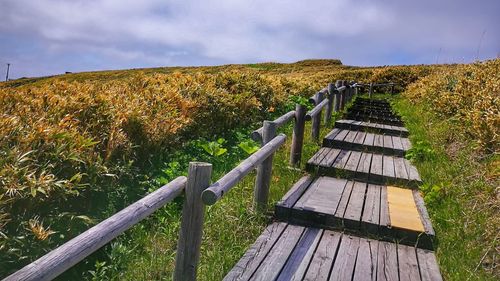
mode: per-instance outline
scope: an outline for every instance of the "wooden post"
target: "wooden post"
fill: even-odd
[[[394,90],[395,86],[393,82],[391,85],[391,95],[395,94],[394,93]]]
[[[254,190],[254,211],[259,212],[265,212],[267,207],[269,191],[271,181],[272,171],[272,162],[274,153],[273,153],[257,167],[257,171]],[[275,122],[269,121],[264,121],[263,128],[262,145],[264,145],[271,141],[276,135],[277,130],[277,126]]]
[[[211,175],[212,171],[212,165],[208,163],[192,162],[189,165],[185,199],[183,207],[180,234],[177,247],[176,262],[174,276],[174,281],[196,281],[197,267],[199,262],[201,242],[203,229],[204,215],[205,206],[202,201],[202,192],[210,186]]]
[[[335,91],[335,99],[334,110],[335,112],[339,112],[340,110],[341,99],[341,95],[340,91],[336,90]],[[335,84],[335,87],[338,88],[342,86],[341,80],[337,80]]]
[[[371,99],[373,92],[373,84],[371,81],[369,89],[369,98]]]
[[[317,115],[313,116],[312,120],[311,131],[311,136],[313,140],[319,140],[320,131],[321,119],[321,110]],[[324,95],[322,92],[318,92],[317,95],[316,102],[315,106],[316,105],[320,104],[323,100],[324,99]]]
[[[354,89],[354,95],[357,96],[359,95],[359,88],[357,85]]]
[[[347,84],[345,80],[341,80],[341,84],[342,86],[346,86],[346,87],[341,93],[341,97],[340,108],[341,112],[344,108],[346,104],[346,96],[347,88]]]
[[[305,120],[306,110],[307,110],[306,106],[300,104],[296,104],[295,113],[295,121],[293,133],[292,138],[292,142],[290,156],[290,165],[295,167],[299,166],[301,159],[305,127]]]
[[[328,84],[327,93],[328,103],[326,107],[324,119],[324,123],[327,124],[329,124],[331,120],[333,109],[333,104],[335,89],[334,85],[331,83]]]

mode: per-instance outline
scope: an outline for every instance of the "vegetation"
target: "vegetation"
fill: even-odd
[[[498,184],[498,132],[499,60],[469,65],[405,66],[362,68],[343,66],[336,60],[309,60],[291,64],[274,63],[187,68],[163,68],[71,74],[46,78],[24,79],[0,84],[0,277],[26,264],[177,176],[185,173],[189,161],[207,161],[214,164],[214,181],[255,149],[256,144],[248,138],[248,132],[264,119],[270,119],[293,108],[293,104],[333,81],[340,79],[364,82],[400,82],[399,90],[409,89],[394,103],[407,120],[416,148],[410,155],[419,167],[425,182],[423,189],[440,241],[438,256],[444,275],[452,280],[459,276],[498,276],[495,259],[498,249],[498,201],[495,188]],[[182,199],[166,206],[81,264],[61,279],[70,279],[87,270],[86,279],[168,279],[172,273]],[[268,216],[258,217],[250,211],[254,179],[248,177],[220,202],[207,210],[200,273],[201,280],[219,280],[255,239],[268,222]],[[280,198],[302,173],[286,168],[289,151],[285,148],[276,155],[271,204]],[[318,148],[308,139],[304,160]],[[463,244],[457,245],[457,238],[466,239]]]

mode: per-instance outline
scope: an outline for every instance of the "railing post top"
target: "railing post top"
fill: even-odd
[[[210,163],[205,162],[191,161],[193,162],[189,162],[189,167],[212,167],[212,164]]]

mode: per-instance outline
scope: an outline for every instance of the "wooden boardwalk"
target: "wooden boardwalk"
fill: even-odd
[[[418,171],[404,156],[411,147],[407,131],[398,115],[394,114],[386,101],[357,98],[342,120],[336,121],[334,129],[323,139],[323,146],[307,163],[306,168],[310,175],[304,177],[295,184],[276,206],[275,211],[277,221],[268,227],[223,280],[442,280],[433,250],[434,232],[422,198],[417,188],[421,181]]]

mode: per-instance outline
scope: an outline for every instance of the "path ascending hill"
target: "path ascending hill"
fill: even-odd
[[[390,105],[385,101],[358,98],[345,117],[349,119],[337,121],[333,130],[324,139],[323,146],[308,162],[306,167],[310,174],[297,182],[277,205],[275,215],[281,221],[270,225],[223,280],[442,280],[433,250],[434,232],[421,196],[416,188],[420,180],[419,172],[403,155],[412,146],[407,137],[408,133],[398,115],[392,113]]]

